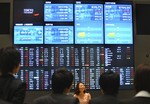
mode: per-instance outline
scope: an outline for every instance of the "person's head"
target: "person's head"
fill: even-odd
[[[142,64],[138,65],[138,66],[135,71],[134,82],[135,91],[138,92],[144,90],[149,92],[150,94],[150,64]]]
[[[70,91],[73,81],[73,74],[70,72],[65,68],[61,68],[57,70],[57,71],[53,73],[52,78],[52,87],[53,93],[62,93],[60,94],[65,93],[66,93]]]
[[[79,95],[81,93],[79,92],[84,92],[84,94],[86,90],[85,87],[84,83],[80,82],[78,82],[76,86],[74,94]]]
[[[20,52],[15,49],[16,48],[9,46],[11,47],[5,47],[0,49],[0,72],[1,74],[14,73],[14,74],[18,72],[20,68]]]
[[[99,80],[99,84],[104,94],[117,95],[119,89],[120,83],[120,77],[118,73],[114,73],[113,71],[109,70],[108,71],[101,74]]]

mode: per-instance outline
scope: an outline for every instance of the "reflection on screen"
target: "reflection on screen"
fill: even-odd
[[[103,44],[103,5],[101,4],[75,4],[75,44]]]
[[[53,4],[47,3],[45,4],[44,5],[44,21],[63,21],[61,22],[68,21],[73,21],[73,4]]]
[[[73,27],[71,26],[45,26],[44,32],[45,30],[45,36],[44,34],[45,38],[44,37],[45,41],[44,43],[47,44],[73,44]]]
[[[14,26],[14,44],[43,44],[43,26]]]
[[[117,4],[113,5],[109,4],[105,4],[104,7],[104,13],[105,25],[104,23],[105,27],[105,43],[108,44],[133,44],[133,36],[132,19],[132,6],[130,5]]]

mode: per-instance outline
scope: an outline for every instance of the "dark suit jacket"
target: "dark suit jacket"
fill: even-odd
[[[0,99],[0,104],[11,104],[7,102]]]
[[[77,101],[79,100],[70,95],[59,94],[55,94],[51,93],[53,94],[46,95],[38,98],[33,101],[33,104],[78,104],[79,101]]]
[[[120,104],[150,104],[150,97],[135,97],[131,98],[132,99],[122,101]]]
[[[95,97],[97,98],[92,98],[90,104],[119,104],[119,101],[117,97],[112,95],[102,95],[104,96]]]
[[[10,74],[6,75],[0,76],[0,99],[4,100],[5,101],[9,102],[13,104],[23,104],[25,96],[26,88],[26,83],[21,82],[20,80],[16,79],[15,78],[13,75]]]

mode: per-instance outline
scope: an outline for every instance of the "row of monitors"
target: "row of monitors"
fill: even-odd
[[[92,67],[132,67],[134,66],[133,45],[79,45],[51,45],[53,46],[46,45],[48,46],[42,45],[24,45],[26,46],[18,45],[20,46],[15,46],[17,50],[19,50],[21,54],[21,67],[33,67],[31,68],[38,67],[43,67],[47,68],[54,67],[79,67],[83,66]]]
[[[127,26],[126,30],[123,30],[126,28],[121,28],[112,26],[107,29],[109,30],[104,33],[106,33],[104,37],[103,34],[103,30],[99,27],[95,26],[97,27],[92,26],[87,28],[86,25],[87,24],[82,24],[82,26],[77,26],[75,33],[74,33],[74,29],[73,26],[43,26],[14,26],[14,44],[75,44],[105,44],[133,44],[132,28],[131,28]],[[114,29],[112,28],[116,28],[116,30]],[[75,34],[75,37],[74,35]]]
[[[49,1],[44,1],[46,2],[40,1],[38,0],[36,3],[31,0],[24,1],[20,0],[14,0],[14,44],[133,44],[133,33],[132,8],[132,4],[128,4],[126,3],[122,4],[118,4],[114,2],[110,2],[105,4],[90,2],[92,3],[86,3],[79,1],[75,3],[57,3]]]
[[[72,87],[72,89],[75,89],[76,84],[79,82],[83,82],[85,85],[87,89],[91,90],[95,90],[100,89],[100,87],[98,81],[101,73],[102,73],[108,70],[111,70],[120,74],[120,89],[132,89],[133,84],[134,68],[132,67],[75,67],[77,68],[71,67],[67,67],[67,69],[73,73],[74,77],[74,81]],[[16,76],[17,77],[23,81],[26,82],[27,85],[26,90],[50,90],[52,86],[51,78],[53,73],[57,70],[56,67],[52,67],[48,69],[40,68],[35,68],[25,67],[27,68],[22,68]]]
[[[77,83],[77,82],[82,81],[81,82],[85,83],[87,89],[93,90],[100,89],[100,87],[98,84],[98,79],[101,73],[108,70],[112,70],[119,73],[120,75],[120,88],[123,89],[131,89],[133,84],[134,61],[133,54],[134,50],[133,49],[133,45],[15,45],[16,49],[21,52],[21,69],[17,76],[19,78],[27,83],[27,90],[50,90],[51,88],[51,77],[54,72],[55,71],[59,68],[61,67],[65,67],[74,74],[74,81],[72,89],[74,89]]]

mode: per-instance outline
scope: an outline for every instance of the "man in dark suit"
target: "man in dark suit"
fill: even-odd
[[[0,99],[0,104],[12,104],[10,103],[9,103]]]
[[[150,104],[150,64],[142,64],[138,65],[138,66],[135,71],[134,82],[134,86],[136,94],[134,97],[123,102],[122,104]]]
[[[101,88],[101,90],[103,94],[103,95],[92,99],[90,103],[91,104],[119,104],[119,99],[118,101],[117,96],[120,84],[120,79],[119,74],[115,73],[112,71],[108,70],[108,71],[101,74],[99,80],[99,84]]]
[[[20,56],[20,52],[15,49],[16,48],[9,46],[11,47],[5,47],[0,49],[0,99],[4,101],[6,101],[12,104],[23,104],[25,96],[26,90],[26,84],[25,82],[21,82],[20,80],[15,78],[15,74],[19,71],[20,67],[20,61],[21,57]]]
[[[78,103],[78,99],[77,99],[72,96],[67,94],[69,92],[70,92],[71,87],[73,82],[73,74],[71,72],[67,71],[68,70],[63,68],[61,69],[60,69],[55,72],[54,73],[52,76],[52,93],[48,95],[44,96],[38,98],[33,101],[33,104],[76,104]]]

